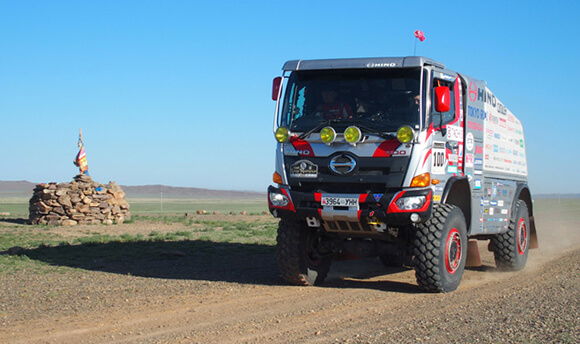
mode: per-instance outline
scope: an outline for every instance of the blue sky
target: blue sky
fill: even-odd
[[[579,116],[574,95],[580,76],[580,31],[577,26],[580,4],[575,1],[488,1],[470,2],[396,1],[190,1],[52,1],[0,0],[0,180],[27,180],[33,182],[69,182],[78,171],[72,162],[77,152],[78,129],[82,127],[90,172],[94,180],[105,183],[112,180],[125,185],[162,184],[175,186],[262,191],[271,183],[275,143],[272,132],[274,102],[270,99],[272,78],[279,75],[285,60],[342,57],[402,56],[413,55],[415,29],[423,30],[427,40],[417,43],[417,55],[434,58],[451,69],[486,81],[493,92],[525,124],[530,184],[534,193],[580,192],[580,184],[573,182],[580,169]]]

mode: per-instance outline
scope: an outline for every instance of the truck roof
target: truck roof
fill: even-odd
[[[386,68],[419,67],[426,65],[431,65],[446,69],[444,64],[425,57],[413,56],[407,57],[385,57],[363,58],[326,59],[304,60],[294,60],[288,61],[283,65],[283,71],[313,70],[340,69],[355,69]]]

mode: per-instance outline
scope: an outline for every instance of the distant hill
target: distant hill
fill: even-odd
[[[127,198],[169,198],[202,199],[242,199],[265,198],[265,193],[240,191],[215,190],[198,188],[184,187],[176,187],[161,185],[153,185],[127,186],[121,185],[125,193]],[[36,184],[28,181],[0,181],[0,197],[13,197],[28,198],[32,197],[32,192]]]
[[[576,199],[580,198],[580,194],[574,194],[570,193],[562,194],[553,193],[551,194],[543,194],[533,195],[534,200],[535,199]]]
[[[266,198],[265,193],[238,191],[216,190],[187,187],[176,187],[161,185],[125,186],[121,185],[128,198],[177,198],[200,199],[237,199],[260,198]]]
[[[36,184],[26,181],[0,181],[0,197],[24,197],[28,198],[32,197],[32,191]]]
[[[127,198],[169,198],[200,199],[241,199],[266,198],[265,193],[245,191],[237,191],[217,190],[188,187],[176,187],[161,185],[151,185],[129,186],[121,185],[126,194]],[[0,197],[11,197],[30,198],[33,190],[36,184],[28,181],[0,181]],[[569,194],[534,194],[533,199],[576,199],[580,198],[580,194],[567,193]]]

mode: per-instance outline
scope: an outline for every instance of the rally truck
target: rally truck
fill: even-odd
[[[427,291],[448,292],[455,290],[460,283],[465,267],[480,264],[477,240],[488,240],[498,268],[518,271],[525,266],[529,249],[537,246],[531,193],[527,181],[527,162],[522,124],[487,87],[485,82],[447,69],[444,64],[428,58],[412,57],[299,60],[285,62],[282,75],[273,80],[272,99],[276,101],[274,132],[276,142],[274,184],[267,189],[270,214],[280,219],[277,235],[277,263],[283,278],[289,283],[299,285],[316,285],[325,279],[334,257],[354,256],[364,258],[378,257],[386,266],[413,267],[419,287]]]

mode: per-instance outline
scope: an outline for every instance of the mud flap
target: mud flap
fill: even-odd
[[[529,218],[531,230],[530,237],[530,244],[529,248],[531,249],[535,249],[539,248],[539,244],[535,225],[534,216],[530,216]]]
[[[466,267],[481,267],[482,265],[482,261],[481,259],[477,240],[469,240],[468,243]]]

